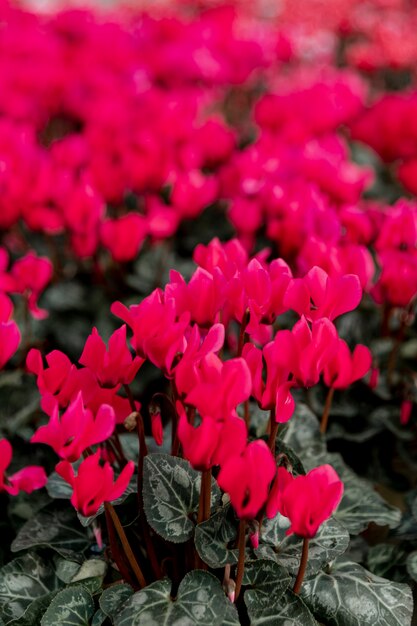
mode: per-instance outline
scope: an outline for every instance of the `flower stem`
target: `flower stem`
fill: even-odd
[[[119,518],[113,506],[109,503],[105,501],[104,505],[106,513],[109,515],[116,531],[122,545],[125,554],[134,573],[140,588],[144,588],[147,584],[141,569],[135,557],[124,530]]]
[[[245,557],[246,533],[246,520],[241,519],[239,524],[238,547],[239,554],[238,559],[236,578],[235,601],[238,599],[241,589],[244,571]]]
[[[144,459],[148,452],[145,436],[143,421],[141,414],[137,412],[132,392],[129,386],[126,383],[124,386],[132,411],[137,414],[136,420],[139,445],[138,472],[137,481],[137,495],[139,514],[139,519],[143,534],[149,559],[154,573],[157,579],[161,578],[161,570],[156,555],[154,546],[152,542],[147,521],[144,515],[142,495],[143,487],[143,475]]]
[[[321,420],[320,429],[321,434],[325,434],[327,430],[328,421],[331,407],[334,394],[334,387],[330,387],[328,391],[323,412]]]
[[[308,559],[309,539],[305,537],[303,540],[302,554],[299,568],[295,583],[292,591],[296,594],[298,594],[301,588],[302,583],[305,575]]]
[[[197,523],[199,524],[207,520],[210,515],[211,489],[211,468],[202,471],[201,478],[201,482],[199,503]]]

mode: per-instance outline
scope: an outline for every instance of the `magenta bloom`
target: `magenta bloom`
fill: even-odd
[[[303,316],[294,326],[291,333],[293,339],[292,350],[287,353],[291,370],[298,384],[306,387],[310,387],[316,384],[319,380],[321,374],[325,367],[336,354],[338,347],[338,335],[335,327],[329,319],[325,318],[313,322],[311,329]]]
[[[251,376],[248,366],[243,358],[237,358],[224,362],[214,353],[210,353],[202,358],[198,372],[198,379],[195,385],[186,397],[186,403],[196,407],[201,416],[209,416],[214,419],[223,421],[235,411],[237,405],[246,400],[251,392]]]
[[[0,370],[10,360],[17,350],[20,342],[21,337],[19,329],[17,325],[13,320],[8,322],[0,322]]]
[[[116,330],[109,339],[108,350],[103,340],[100,336],[96,328],[93,328],[91,335],[87,338],[83,352],[78,362],[87,367],[93,372],[101,386],[106,387],[113,388],[120,384],[130,384],[135,377],[144,360],[140,357],[133,358],[127,345],[126,338],[126,325],[123,325],[120,329]]]
[[[183,449],[184,456],[196,470],[205,470],[217,465],[221,464],[233,456],[241,454],[246,447],[247,439],[247,429],[244,420],[236,416],[230,416],[223,422],[215,420],[210,417],[203,417],[200,424],[196,427],[188,422],[187,416],[180,403],[177,403],[177,409],[180,415],[178,426],[178,436]]]
[[[39,309],[37,305],[38,300],[41,294],[51,280],[53,272],[53,266],[50,260],[46,257],[39,257],[33,252],[29,252],[26,256],[16,261],[13,266],[9,274],[5,279],[9,284],[5,284],[5,289],[13,293],[18,293],[26,296],[29,310],[36,319],[43,319],[48,316],[48,312],[43,309]]]
[[[231,502],[239,518],[244,519],[254,519],[267,500],[269,487],[276,473],[276,467],[274,458],[269,448],[264,441],[258,440],[248,444],[243,453],[238,456],[233,456],[223,462],[217,479],[220,487],[230,495]]]
[[[75,400],[72,402],[60,418],[58,405],[54,410],[48,424],[39,428],[31,439],[31,443],[43,443],[51,446],[60,457],[71,462],[78,460],[85,449],[91,446],[104,441],[113,434],[116,421],[115,412],[110,405],[102,404],[94,417],[91,410],[84,408],[82,393],[80,391]]]
[[[360,344],[356,345],[352,354],[351,353],[348,346],[344,340],[338,339],[338,349],[334,356],[324,368],[324,381],[327,386],[337,389],[346,389],[354,382],[362,378],[369,370],[372,364],[372,356],[369,350],[366,346]]]
[[[184,334],[189,322],[190,316],[188,312],[183,313],[177,320],[175,301],[170,298],[165,298],[164,294],[160,289],[156,289],[138,305],[133,305],[128,308],[120,302],[114,302],[111,307],[112,313],[123,320],[133,331],[131,342],[132,346],[136,352],[170,374],[175,356],[184,352],[186,345]]]
[[[187,340],[187,346],[178,364],[175,368],[174,372],[176,388],[180,395],[184,395],[190,392],[197,383],[199,379],[199,367],[201,360],[210,353],[216,353],[223,347],[225,331],[223,324],[214,324],[208,331],[203,339],[202,334],[197,325],[194,325]]]
[[[95,514],[104,502],[110,502],[120,497],[125,491],[134,472],[135,467],[133,462],[129,461],[115,481],[113,469],[109,463],[101,461],[100,450],[88,457],[80,464],[77,477],[75,476],[73,466],[67,461],[61,461],[56,467],[56,472],[67,482],[73,487],[73,493],[71,499],[71,503],[78,512],[85,516],[90,516]]]
[[[45,486],[47,482],[47,477],[44,469],[39,466],[29,466],[12,475],[6,475],[6,468],[10,465],[12,458],[12,447],[8,440],[2,438],[0,441],[0,492],[5,491],[11,495],[16,495],[21,491],[28,493],[41,488]]]
[[[327,464],[313,469],[304,476],[302,475],[295,477],[284,468],[279,466],[274,483],[269,496],[266,511],[267,517],[271,519],[279,512],[290,520],[291,525],[287,532],[287,535],[294,533],[301,537],[310,538],[315,536],[321,524],[331,516],[339,504],[343,494],[344,487],[336,472],[331,466]]]
[[[310,322],[325,317],[333,320],[340,315],[356,308],[360,302],[362,295],[362,289],[358,276],[352,274],[343,276],[331,277],[322,269],[314,266],[302,279],[295,279],[289,284],[285,298],[285,303],[287,307],[306,317]]]
[[[198,268],[193,274],[188,284],[185,281],[181,274],[175,270],[171,270],[170,275],[170,283],[165,286],[165,298],[174,298],[177,314],[179,315],[185,312],[189,312],[191,319],[201,326],[210,326],[215,323],[225,300],[225,282],[224,278],[219,270],[212,274],[202,268]]]
[[[136,213],[129,213],[119,218],[114,220],[107,219],[101,224],[101,239],[103,244],[110,252],[114,260],[118,262],[127,262],[135,259],[148,233],[148,227],[146,218]]]

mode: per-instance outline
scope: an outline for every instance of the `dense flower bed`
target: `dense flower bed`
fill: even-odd
[[[405,626],[413,621],[412,591],[417,579],[417,456],[415,307],[417,292],[417,88],[415,83],[417,6],[404,0],[255,3],[235,1],[227,4],[173,2],[148,8],[125,7],[106,12],[74,9],[39,15],[8,1],[0,4],[0,490],[3,541],[0,552],[0,624],[19,626],[78,625],[228,624]]]

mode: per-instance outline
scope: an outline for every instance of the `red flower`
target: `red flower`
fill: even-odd
[[[120,329],[116,330],[111,336],[108,343],[108,349],[99,334],[96,328],[93,328],[91,335],[88,337],[82,354],[78,362],[87,367],[93,372],[101,386],[106,387],[113,388],[120,384],[130,384],[136,375],[144,360],[140,357],[133,358],[127,345],[126,340],[126,325],[123,325]]]
[[[160,289],[156,289],[138,305],[133,305],[128,308],[120,302],[114,302],[111,307],[112,313],[126,322],[133,332],[131,343],[137,353],[149,359],[153,363],[170,374],[175,356],[184,352],[186,345],[184,334],[189,322],[190,316],[188,312],[182,313],[177,321],[175,301],[171,298],[166,298],[164,294]]]
[[[148,227],[146,218],[138,214],[133,213],[129,213],[115,220],[108,219],[103,222],[101,226],[101,240],[103,244],[110,252],[114,260],[118,262],[127,262],[135,259],[148,233]]]
[[[368,348],[360,344],[356,346],[352,354],[351,353],[348,346],[344,340],[338,339],[338,350],[334,356],[325,367],[323,376],[325,384],[336,389],[346,389],[354,382],[363,377],[370,369],[372,362],[372,356]]]
[[[264,441],[258,440],[248,444],[245,450],[238,456],[233,456],[223,462],[217,479],[220,487],[230,495],[231,502],[239,518],[254,519],[267,500],[269,486],[275,475],[276,467],[274,458],[270,450]]]
[[[91,446],[104,441],[111,436],[114,430],[116,420],[114,410],[110,405],[102,404],[94,417],[91,410],[84,408],[82,393],[80,391],[77,397],[60,418],[57,405],[55,408],[48,424],[39,428],[31,439],[31,443],[43,443],[51,446],[60,457],[73,462],[79,459],[83,451]]]
[[[110,502],[120,497],[125,491],[134,472],[135,467],[133,462],[129,461],[115,481],[113,469],[108,462],[102,463],[99,450],[82,462],[79,467],[77,476],[75,476],[73,468],[68,461],[61,461],[56,467],[56,472],[67,482],[73,487],[73,493],[71,499],[72,504],[83,516],[90,516],[95,514],[104,502]]]
[[[321,524],[329,518],[336,509],[342,497],[344,487],[335,470],[329,465],[324,465],[311,470],[308,474],[295,477],[282,467],[278,468],[277,475],[270,493],[266,510],[267,518],[273,518],[279,512],[290,520],[291,525],[287,532],[287,535],[294,533],[302,537],[311,538],[315,536]]]
[[[28,493],[41,488],[45,486],[47,482],[47,477],[44,469],[39,466],[29,466],[12,475],[6,476],[6,470],[12,459],[12,448],[10,443],[5,439],[0,439],[0,491],[5,491],[11,495],[16,495],[21,491]]]
[[[17,325],[13,320],[8,322],[0,322],[0,370],[10,360],[17,350],[20,342],[21,337],[19,329]]]
[[[284,301],[287,307],[306,317],[310,322],[325,317],[333,320],[340,315],[357,308],[362,296],[362,288],[358,277],[352,274],[336,277],[330,277],[325,271],[318,267],[314,267],[301,279],[294,279],[288,287]]]

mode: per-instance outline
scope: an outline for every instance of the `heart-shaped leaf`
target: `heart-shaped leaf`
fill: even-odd
[[[144,467],[143,497],[145,514],[150,525],[160,536],[169,541],[176,543],[184,543],[193,536],[195,524],[192,517],[198,510],[201,479],[201,473],[193,469],[188,462],[182,459],[165,454],[151,454],[145,457]],[[220,491],[216,482],[212,479],[211,506],[220,500]]]
[[[302,596],[307,605],[317,618],[330,626],[406,626],[410,626],[412,615],[413,605],[411,588],[406,584],[399,583],[375,576],[356,563],[341,560],[335,562],[328,572],[319,572],[315,577],[305,581],[302,587]]]
[[[228,602],[218,580],[208,572],[193,570],[187,574],[180,584],[176,599],[171,598],[171,583],[167,578],[156,582],[131,596],[119,613],[115,616],[114,621],[115,626],[149,626],[153,624],[183,624],[189,626],[221,626],[225,617]]]
[[[345,552],[349,544],[349,535],[345,528],[333,518],[331,518],[322,524],[316,536],[309,541],[309,556],[307,566],[307,576],[313,575],[320,570],[322,566],[332,561]],[[274,559],[293,575],[297,574],[301,558],[303,539],[293,534],[287,537],[285,536],[279,544],[274,546],[262,543],[256,551],[257,556],[269,559]],[[272,533],[267,536],[261,535],[261,542],[267,541],[269,537],[273,536]],[[282,520],[278,519],[277,526],[281,529],[283,524]]]
[[[58,503],[53,502],[43,509],[22,526],[11,546],[11,550],[15,552],[36,547],[47,547],[53,549],[62,556],[71,558],[78,555],[86,549],[90,544],[86,531],[80,526],[75,511],[69,506],[64,507]]]
[[[112,618],[133,593],[133,589],[127,584],[122,583],[120,584],[113,585],[104,590],[99,600],[100,608],[106,616]]]
[[[41,622],[41,626],[89,626],[91,617],[93,616],[95,610],[93,598],[88,590],[82,586],[73,586],[62,590],[55,596],[42,618]]]
[[[300,597],[292,592],[288,588],[276,601],[264,606],[261,612],[254,612],[248,606],[248,611],[251,626],[301,626],[317,626],[317,623],[307,606]]]
[[[250,585],[251,589],[245,590],[244,599],[249,614],[251,618],[261,615],[280,599],[290,584],[291,578],[286,570],[280,565],[273,561],[260,559],[245,566],[244,574],[242,582],[243,585]]]
[[[417,551],[412,551],[408,556],[406,562],[407,571],[410,577],[415,581],[417,581]]]
[[[234,545],[236,540],[238,523],[231,507],[227,505],[215,514],[208,520],[198,525],[195,531],[195,545],[198,552],[203,561],[211,567],[216,568],[224,567],[227,564],[233,565],[237,563],[238,559],[238,550]],[[249,549],[246,555],[250,555]]]
[[[23,619],[29,610],[32,624],[36,623],[39,612],[46,608],[42,602],[42,598],[48,598],[63,585],[56,576],[53,567],[38,555],[34,553],[28,553],[11,561],[0,570],[0,613],[6,625],[17,619]],[[30,606],[36,602],[35,606]]]

